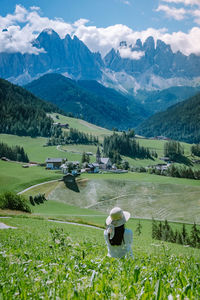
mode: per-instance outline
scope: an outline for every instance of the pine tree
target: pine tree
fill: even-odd
[[[183,244],[187,244],[188,236],[186,229],[185,224],[183,224],[182,229],[182,238]]]
[[[152,237],[153,239],[157,239],[158,233],[157,235],[158,232],[158,228],[157,223],[153,218],[152,220]]]
[[[140,221],[139,221],[136,228],[136,232],[139,237],[141,234],[142,225],[141,225]]]

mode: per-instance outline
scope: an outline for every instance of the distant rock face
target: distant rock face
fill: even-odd
[[[172,86],[195,86],[199,85],[200,79],[200,56],[192,54],[188,56],[184,55],[179,51],[174,53],[170,46],[159,40],[155,43],[153,37],[149,36],[143,44],[139,38],[134,45],[128,45],[127,41],[121,41],[118,49],[111,49],[109,53],[102,59],[100,53],[92,53],[84,43],[75,36],[72,38],[68,34],[63,40],[53,29],[45,29],[32,43],[34,47],[40,49],[40,53],[36,55],[35,54],[7,53],[0,53],[0,77],[21,85],[25,84],[47,73],[60,73],[72,79],[79,80],[97,80],[106,86],[111,87],[126,93],[135,94],[139,89],[154,90],[158,89],[162,90]]]
[[[32,54],[10,53],[0,53],[0,76],[16,83],[23,84],[46,73],[50,72],[65,73],[70,77],[76,79],[99,79],[101,76],[101,68],[104,64],[99,53],[92,53],[83,42],[81,42],[75,35],[73,39],[68,35],[62,40],[57,33],[51,29],[46,29],[32,42],[33,46],[39,49],[43,49],[41,53],[37,55]]]
[[[179,51],[177,53],[173,53],[170,46],[166,44],[161,40],[157,40],[156,46],[153,37],[148,37],[143,44],[140,39],[137,40],[135,46],[131,48],[131,51],[143,51],[144,55],[139,59],[135,59],[124,58],[120,56],[120,52],[113,49],[105,56],[105,66],[110,69],[116,72],[124,71],[135,78],[139,77],[145,73],[152,74],[168,79],[174,77],[188,78],[192,78],[200,76],[200,56],[192,54],[188,56],[186,56]],[[132,47],[127,45],[125,41],[123,41],[123,47]],[[122,43],[120,43],[121,48]]]

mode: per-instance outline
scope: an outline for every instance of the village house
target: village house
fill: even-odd
[[[61,167],[61,169],[64,174],[71,173],[75,175],[76,174],[80,164],[79,161],[69,161],[65,162],[65,163],[61,165],[60,169]]]
[[[62,124],[60,122],[57,122],[53,123],[53,126],[57,126],[62,128],[69,129],[69,124],[68,123]]]
[[[111,158],[103,158],[102,159],[101,154],[98,146],[96,156],[96,163],[99,164],[99,169],[108,170],[110,170],[112,167],[112,163],[110,159]]]
[[[161,160],[169,163],[170,162],[170,158],[168,157],[160,157],[159,159]]]
[[[87,172],[90,173],[99,173],[99,164],[97,163],[90,163],[86,166],[88,167],[83,170]]]
[[[63,162],[63,159],[61,158],[47,158],[46,161],[46,169],[52,169],[50,170],[60,169],[61,166]]]

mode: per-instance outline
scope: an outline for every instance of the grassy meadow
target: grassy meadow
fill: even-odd
[[[199,299],[200,291],[199,279],[200,280],[199,266],[200,250],[177,245],[151,240],[150,230],[151,226],[149,221],[142,222],[142,234],[138,237],[135,232],[136,220],[129,220],[127,227],[132,228],[134,233],[134,239],[133,248],[134,258],[118,259],[108,258],[103,235],[103,230],[50,222],[44,219],[19,216],[9,219],[5,219],[4,223],[18,228],[15,229],[2,230],[1,234],[0,271],[0,298],[5,299],[100,299],[170,299]]]
[[[23,213],[5,210],[0,210],[0,217],[12,216],[0,221],[17,229],[0,230],[1,239],[0,264],[0,299],[131,299],[200,299],[200,271],[199,267],[200,249],[154,240],[151,237],[152,218],[172,220],[171,226],[180,230],[183,226],[175,221],[200,224],[200,188],[199,181],[153,175],[145,173],[128,173],[124,174],[83,174],[77,181],[78,192],[66,187],[63,182],[50,182],[33,188],[24,193],[25,197],[33,196],[39,193],[45,193],[48,200],[43,204],[31,206],[32,214]],[[108,258],[103,235],[103,230],[109,210],[116,205],[131,212],[132,218],[127,222],[127,227],[133,230],[134,241],[132,246],[134,258],[118,259]],[[21,163],[0,161],[0,193],[8,190],[18,192],[32,185],[63,177],[60,172],[46,170],[42,167],[35,167],[23,168]],[[23,146],[31,161],[44,162],[47,157],[65,157],[69,160],[80,160],[83,151],[96,153],[96,146],[68,145],[60,147],[42,147],[46,142],[46,138],[19,137],[1,134],[0,140],[10,145],[19,145]],[[83,121],[60,116],[58,122],[69,123],[71,127],[99,136],[103,141],[103,135],[112,133]],[[163,156],[163,149],[164,141],[158,141],[139,139],[140,144],[157,151],[159,156]],[[160,161],[128,159],[132,166],[146,166]],[[63,222],[72,222],[97,226],[97,228],[85,227],[64,223],[57,223],[48,220],[59,220]],[[136,230],[139,220],[141,225],[141,236],[137,234]],[[185,151],[189,154],[190,145],[186,144]],[[186,229],[189,234],[191,225],[187,224]],[[91,160],[96,159],[92,155]]]
[[[93,136],[98,136],[100,141],[103,141],[104,136],[111,135],[112,133],[113,132],[109,130],[95,125],[91,123],[89,123],[83,120],[75,118],[68,117],[55,113],[49,115],[53,118],[54,122],[59,122],[62,124],[68,123],[69,125],[69,127],[73,128],[85,133],[95,135]],[[59,119],[56,118],[56,115],[60,116],[59,117]]]
[[[0,161],[0,193],[7,191],[19,192],[33,185],[43,182],[61,178],[61,174],[54,172],[56,171],[49,171],[44,169],[46,168],[43,167],[35,166],[27,168],[23,168],[21,163],[10,162]]]

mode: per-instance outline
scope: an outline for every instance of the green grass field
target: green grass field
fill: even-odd
[[[49,171],[44,169],[46,168],[43,167],[35,166],[27,168],[23,168],[21,163],[8,162],[0,161],[0,193],[7,191],[19,192],[28,187],[39,183],[52,180],[61,178],[61,174],[54,172],[56,171]]]
[[[44,163],[47,158],[49,157],[53,157],[66,158],[71,161],[76,161],[81,159],[81,155],[76,153],[70,152],[68,152],[58,151],[56,146],[43,147],[46,143],[47,139],[45,138],[40,137],[36,138],[26,137],[15,136],[15,135],[0,134],[0,141],[5,143],[9,145],[9,146],[18,145],[22,146],[27,154],[28,154],[29,160],[35,162]]]
[[[2,230],[1,235],[0,270],[0,299],[12,299],[99,299],[168,299],[169,295],[172,299],[199,299],[200,291],[199,279],[200,280],[199,266],[200,250],[162,242],[151,239],[150,229],[151,225],[149,221],[142,222],[142,233],[139,237],[135,234],[136,220],[131,220],[127,223],[127,227],[132,228],[134,235],[133,251],[135,259],[114,259],[106,257],[107,253],[103,236],[103,230],[50,222],[46,220],[33,218],[16,217],[11,219],[4,219],[5,224],[17,227],[17,229]]]
[[[73,128],[85,133],[91,134],[95,136],[98,136],[100,141],[102,141],[104,137],[105,136],[113,134],[111,133],[113,132],[109,130],[92,124],[80,119],[67,117],[59,114],[54,113],[54,114],[49,115],[52,117],[55,122],[59,122],[62,124],[68,123],[69,125],[69,127]],[[59,119],[58,119],[54,116],[58,115],[59,117]]]

